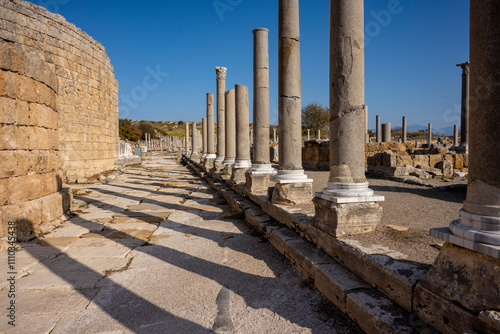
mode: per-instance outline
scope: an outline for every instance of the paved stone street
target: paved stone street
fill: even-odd
[[[8,289],[6,277],[2,276],[0,300],[2,321],[0,325],[0,333],[207,333],[211,332],[262,333],[357,333],[362,331],[322,296],[266,241],[251,230],[209,186],[173,160],[165,157],[145,160],[141,168],[129,168],[112,183],[74,187],[72,209],[75,216],[44,237],[23,245],[16,255],[16,328],[7,324]],[[7,261],[6,254],[2,253],[2,275],[6,275]]]

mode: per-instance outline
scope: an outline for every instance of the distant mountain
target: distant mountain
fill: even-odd
[[[433,130],[433,133],[436,134],[444,136],[452,136],[454,133],[454,126],[450,126],[446,127],[440,128]]]
[[[423,130],[427,130],[428,127],[423,125],[417,124],[411,124],[407,126],[407,131],[410,132],[417,132]]]

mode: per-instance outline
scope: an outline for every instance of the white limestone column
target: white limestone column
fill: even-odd
[[[215,160],[216,163],[223,163],[225,156],[225,102],[226,80],[226,76],[227,68],[221,67],[216,67],[217,83],[217,157]]]

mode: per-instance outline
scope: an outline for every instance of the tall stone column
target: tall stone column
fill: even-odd
[[[250,152],[249,131],[249,110],[248,91],[248,87],[241,85],[235,85],[236,111],[236,159],[234,165],[233,165],[231,181],[238,183],[242,183],[246,181],[245,173],[251,166]]]
[[[301,102],[300,44],[299,5],[299,0],[279,0],[279,7],[279,126],[279,169],[277,173],[271,180],[276,183],[273,191],[271,200],[275,203],[290,204],[309,203],[312,196],[312,179],[308,179],[304,172],[302,165]]]
[[[386,123],[382,124],[382,142],[390,142],[392,139],[391,126],[391,122]]]
[[[199,148],[198,137],[197,123],[193,121],[192,126],[192,149],[190,158],[193,159],[199,159],[199,155],[198,148]]]
[[[187,122],[185,122],[185,135],[184,139],[185,143],[185,155],[187,156],[189,152],[189,123]]]
[[[310,138],[310,129],[307,129],[307,139],[309,142]]]
[[[369,143],[369,139],[368,126],[368,108],[369,107],[365,106],[365,143]]]
[[[225,102],[226,80],[226,73],[227,69],[223,67],[216,67],[217,81],[217,157],[214,163],[214,172],[220,172],[224,166],[225,152],[225,143],[226,145],[225,136]]]
[[[204,170],[207,171],[213,168],[215,158],[216,158],[214,141],[215,143],[215,125],[214,102],[214,95],[211,93],[207,93],[207,155],[205,159]]]
[[[277,136],[276,129],[277,128],[273,129],[273,141],[276,142],[277,142]]]
[[[402,143],[406,143],[407,141],[407,118],[404,116],[403,115],[402,122]]]
[[[207,118],[202,118],[202,154],[201,158],[203,159],[206,158],[206,157],[208,153],[207,146],[208,148],[207,141]]]
[[[470,62],[466,62],[456,65],[462,68],[462,87],[461,110],[461,139],[460,141],[461,151],[465,151],[462,153],[468,153],[469,129],[469,111],[470,105],[469,101],[470,91],[470,81],[469,77],[470,69]]]
[[[380,116],[378,115],[376,115],[376,142],[379,143],[382,141],[381,131]]]
[[[266,191],[270,185],[270,177],[277,173],[272,167],[270,160],[269,125],[269,57],[268,38],[269,30],[264,28],[260,28],[253,31],[254,41],[254,85],[253,120],[253,159],[251,168],[246,175],[246,186],[248,190],[252,192],[261,191]]]
[[[430,123],[428,123],[427,138],[427,143],[429,149],[432,142],[432,124]]]
[[[456,147],[458,145],[459,141],[458,137],[459,137],[458,125],[454,125],[454,133],[453,146]]]
[[[500,326],[500,322],[494,312],[487,310],[498,310],[500,306],[499,291],[500,279],[500,157],[498,150],[500,139],[498,132],[500,125],[500,87],[498,81],[500,71],[500,0],[470,0],[470,88],[469,143],[469,156],[467,196],[459,213],[459,219],[452,222],[448,228],[431,229],[431,235],[446,241],[441,250],[434,264],[416,287],[414,301],[420,318],[426,321],[433,320],[433,327],[444,333],[461,333],[466,328],[471,332],[498,333]],[[432,319],[429,319],[428,305],[435,305],[432,311]]]
[[[374,230],[381,218],[381,208],[377,202],[385,199],[381,196],[374,196],[373,190],[369,189],[365,176],[365,123],[366,115],[364,90],[364,5],[363,0],[331,0],[330,61],[330,175],[326,188],[322,192],[318,192],[313,200],[315,207],[315,215],[312,224],[327,233],[334,237],[367,232]]]
[[[232,173],[232,166],[235,162],[236,156],[236,110],[235,91],[235,88],[225,92],[225,104],[226,108],[225,110],[226,122],[225,126],[226,132],[226,153],[224,163],[224,174],[231,175]]]

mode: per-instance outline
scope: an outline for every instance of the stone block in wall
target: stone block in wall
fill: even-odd
[[[444,156],[443,154],[433,154],[429,155],[429,167],[435,168],[437,164],[443,160]]]
[[[461,154],[455,154],[453,155],[454,159],[454,168],[456,169],[460,169],[464,168],[464,156]]]
[[[42,191],[42,176],[38,174],[28,175],[16,177],[9,178],[8,186],[9,192],[9,204],[16,204],[22,202],[29,201],[41,197]]]
[[[429,155],[417,155],[413,156],[413,166],[415,166],[416,167],[418,165],[429,166]]]
[[[0,123],[4,124],[8,124],[29,125],[29,114],[28,103],[24,101],[17,100],[5,97],[0,97]]]
[[[382,159],[382,165],[386,167],[395,167],[396,165],[396,154],[389,150],[387,151],[383,151],[381,155]]]
[[[7,178],[3,178],[1,179],[0,180],[0,206],[8,204],[9,198],[9,179]]]
[[[411,156],[409,155],[397,155],[396,158],[396,166],[400,166],[413,165],[413,161]]]
[[[46,106],[40,104],[34,103],[29,103],[29,125],[47,128],[52,129],[58,129],[58,117],[56,111]]]
[[[29,142],[28,127],[6,124],[0,124],[0,150],[9,150],[20,149],[27,150],[29,147]]]

